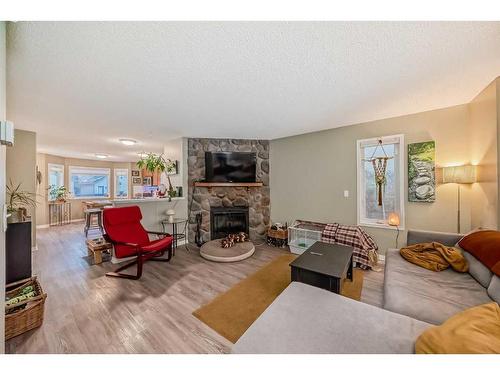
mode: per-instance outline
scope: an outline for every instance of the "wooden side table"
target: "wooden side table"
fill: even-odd
[[[67,224],[71,223],[71,202],[51,202],[48,204],[49,208],[49,226],[55,226]]]
[[[96,239],[87,240],[86,242],[89,256],[93,256],[94,260],[94,264],[98,264],[102,263],[102,252],[107,250],[111,250],[113,245],[102,238],[98,238]]]

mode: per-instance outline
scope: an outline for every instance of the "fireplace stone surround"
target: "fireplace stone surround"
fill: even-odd
[[[212,207],[248,207],[248,222],[250,239],[255,240],[264,238],[267,228],[270,224],[270,198],[269,175],[270,170],[269,159],[269,141],[263,140],[219,139],[197,138],[188,138],[188,181],[189,185],[188,202],[193,197],[191,217],[191,221],[188,227],[188,234],[189,242],[194,243],[196,228],[194,218],[197,213],[202,213],[201,231],[203,240],[208,242],[211,238],[210,213]],[[205,179],[205,151],[228,151],[255,152],[257,156],[256,179],[264,183],[262,187],[214,187],[210,189],[205,187],[196,187],[193,195],[193,182]]]

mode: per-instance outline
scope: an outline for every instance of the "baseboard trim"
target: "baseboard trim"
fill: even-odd
[[[40,224],[42,225],[38,225],[37,224],[36,229],[46,229],[50,227],[49,224]],[[80,219],[74,219],[69,222],[71,223],[84,222],[84,219],[82,218]]]

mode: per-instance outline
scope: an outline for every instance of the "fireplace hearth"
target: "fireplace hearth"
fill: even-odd
[[[249,208],[245,206],[238,206],[236,207],[211,207],[210,212],[210,226],[211,240],[227,237],[226,236],[231,233],[236,233],[243,232],[249,235]]]

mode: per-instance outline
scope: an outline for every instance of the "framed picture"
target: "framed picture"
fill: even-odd
[[[143,181],[143,185],[150,186],[152,185],[152,177],[144,177],[142,181]]]
[[[132,177],[140,177],[140,170],[132,170],[131,173]]]
[[[143,182],[142,181],[140,177],[138,178],[139,177],[134,177],[132,180],[133,184],[135,185],[139,185]]]
[[[423,202],[430,203],[435,202],[435,190],[436,186],[435,179],[435,141],[429,141],[427,142],[408,144],[408,198],[409,202]]]
[[[179,173],[179,162],[179,161],[177,160],[173,161],[173,163],[174,168],[170,171],[167,171],[167,174],[170,175],[175,175]]]

